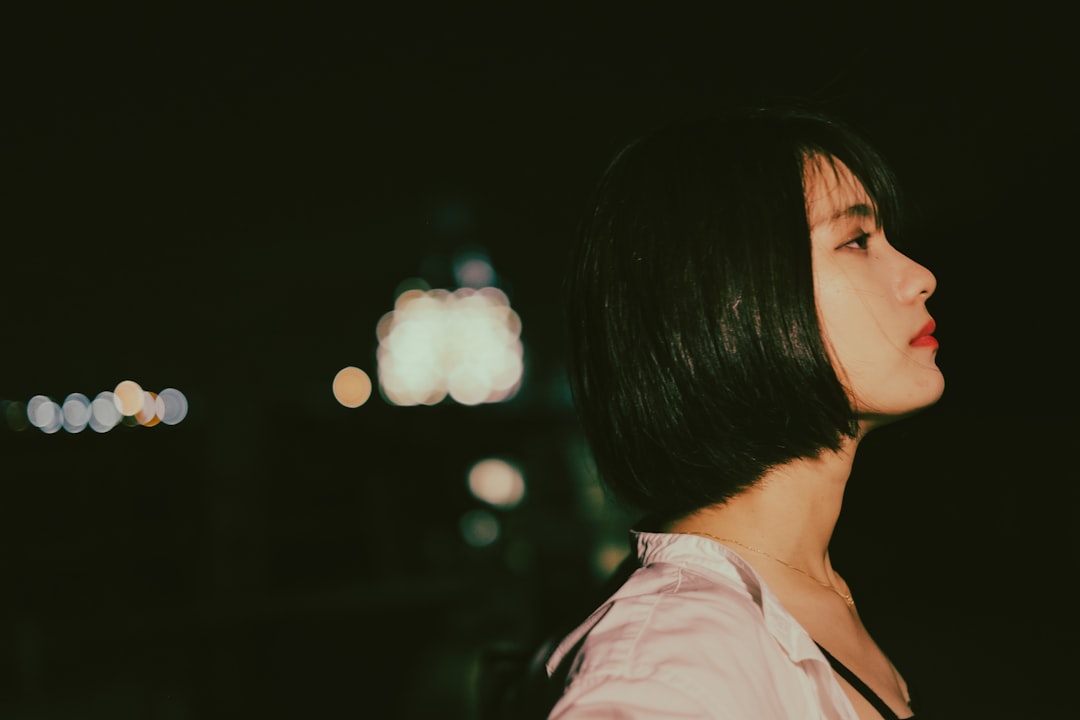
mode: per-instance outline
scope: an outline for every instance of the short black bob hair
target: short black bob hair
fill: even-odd
[[[733,497],[757,482],[768,469],[801,457],[814,457],[857,433],[856,412],[827,354],[816,309],[804,182],[806,162],[841,160],[863,185],[875,207],[879,224],[892,230],[899,219],[899,194],[892,170],[868,141],[841,122],[815,112],[793,109],[749,109],[666,127],[629,143],[615,157],[601,179],[573,250],[567,281],[569,380],[577,412],[600,477],[624,504],[653,518],[674,518]]]

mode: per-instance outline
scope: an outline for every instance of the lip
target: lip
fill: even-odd
[[[910,345],[914,347],[926,347],[937,348],[939,344],[936,338],[932,337],[936,327],[935,321],[931,318],[915,337],[911,340]]]

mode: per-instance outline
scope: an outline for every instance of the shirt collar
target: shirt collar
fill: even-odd
[[[821,655],[812,638],[782,605],[755,569],[734,550],[718,542],[703,537],[680,533],[657,533],[631,530],[631,539],[636,547],[639,561],[643,567],[655,563],[670,563],[691,569],[705,575],[719,576],[728,584],[742,588],[761,610],[765,627],[795,663],[810,659],[821,660]]]

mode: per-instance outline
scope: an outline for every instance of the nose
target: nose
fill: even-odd
[[[919,300],[926,301],[936,291],[937,281],[933,273],[926,267],[906,256],[901,254],[903,261],[903,267],[899,279],[898,294],[901,300],[909,302]]]

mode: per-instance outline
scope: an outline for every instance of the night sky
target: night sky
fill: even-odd
[[[493,649],[527,649],[588,606],[596,547],[624,542],[628,518],[597,500],[565,388],[560,290],[569,240],[602,168],[621,143],[662,123],[736,104],[792,99],[832,111],[864,130],[893,162],[911,201],[911,254],[938,275],[932,302],[948,390],[938,407],[870,437],[856,465],[832,553],[860,602],[864,621],[930,707],[952,717],[1034,717],[1059,712],[1076,662],[1058,654],[1077,640],[1068,577],[1076,571],[1078,476],[1068,456],[1076,433],[1074,225],[1078,66],[1074,31],[1065,17],[1038,9],[941,10],[940,3],[786,3],[754,5],[587,3],[561,10],[505,3],[276,4],[268,7],[71,7],[56,2],[0,15],[0,399],[5,409],[36,396],[94,395],[130,378],[149,390],[178,387],[189,399],[189,415],[178,425],[48,434],[0,420],[0,712],[4,720],[294,718],[316,714],[485,720],[483,668]],[[465,252],[485,253],[520,320],[526,365],[519,394],[498,405],[394,407],[378,394],[355,410],[335,402],[330,381],[347,364],[376,373],[376,325],[409,277],[452,289],[454,259]],[[469,464],[488,455],[513,459],[526,477],[526,501],[511,510],[485,508],[463,481]],[[500,539],[480,549],[462,541],[461,518],[477,510],[500,521]]]

